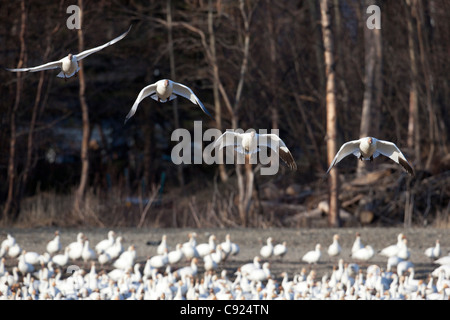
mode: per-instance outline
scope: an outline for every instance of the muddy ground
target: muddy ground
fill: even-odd
[[[282,259],[274,258],[270,259],[270,269],[275,279],[281,279],[280,274],[286,270],[290,279],[304,267],[316,269],[318,276],[331,273],[333,266],[338,264],[336,258],[331,259],[326,252],[327,247],[332,241],[333,234],[338,233],[340,237],[340,243],[343,250],[340,256],[346,262],[353,262],[350,256],[350,251],[357,231],[361,234],[361,239],[364,244],[370,244],[377,251],[396,242],[398,233],[402,232],[406,235],[411,253],[410,260],[415,264],[416,278],[425,279],[436,266],[423,254],[426,248],[434,245],[436,239],[440,239],[443,255],[448,254],[450,249],[450,229],[416,228],[407,229],[399,228],[351,228],[331,229],[327,228],[309,229],[141,229],[129,228],[125,229],[112,229],[124,237],[124,247],[134,244],[137,251],[137,257],[136,261],[141,263],[143,267],[148,256],[156,255],[156,245],[160,240],[163,234],[167,234],[168,243],[171,247],[175,247],[176,243],[187,241],[189,232],[196,231],[198,243],[207,242],[209,234],[215,234],[219,242],[224,241],[226,233],[230,233],[232,241],[240,245],[240,254],[232,257],[220,266],[219,271],[226,268],[230,278],[234,278],[234,273],[238,267],[252,260],[269,236],[273,237],[275,243],[287,241],[288,247],[288,254]],[[24,250],[43,253],[47,242],[52,239],[55,229],[44,228],[34,229],[0,229],[0,241],[6,238],[6,233],[11,233]],[[109,229],[59,229],[63,247],[75,240],[77,233],[81,231],[90,239],[90,243],[94,245],[105,238]],[[300,259],[308,251],[314,249],[316,243],[320,243],[322,247],[322,259],[318,265],[309,266]],[[377,254],[368,263],[376,264],[383,268],[386,267],[387,258]],[[17,258],[8,258],[6,262],[8,269],[17,264]],[[82,260],[72,263],[84,267]],[[173,270],[188,263],[184,262],[178,266],[174,266]],[[107,271],[112,267],[108,266]]]

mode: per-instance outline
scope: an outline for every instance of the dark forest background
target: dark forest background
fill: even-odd
[[[0,1],[0,66],[12,68],[39,65],[107,42],[133,26],[127,38],[83,60],[81,73],[65,81],[57,77],[57,70],[29,73],[14,73],[0,69],[0,221],[3,226],[70,226],[233,227],[382,225],[386,226],[417,225],[449,226],[450,194],[449,111],[450,2],[446,0],[405,0],[397,1],[351,0],[227,1],[223,0],[119,1]],[[202,121],[203,129],[277,129],[297,162],[298,170],[293,172],[283,165],[276,176],[261,176],[258,167],[196,164],[177,166],[170,161],[171,150],[178,141],[171,141],[171,133],[179,127],[193,131],[194,121]],[[396,143],[413,165],[416,175],[411,177],[392,161],[381,156],[372,163],[361,164],[353,155],[340,162],[331,177],[324,177],[329,163],[329,151],[334,155],[343,143],[369,135]],[[214,117],[210,120],[199,108],[182,97],[164,104],[148,98],[142,101],[135,116],[124,125],[124,119],[142,88],[164,77],[190,86]],[[82,26],[80,30],[66,28],[67,7],[73,3],[82,7]],[[372,4],[378,5],[381,13],[381,29],[368,29],[366,23],[371,14],[365,11]],[[329,201],[336,196],[337,206]]]

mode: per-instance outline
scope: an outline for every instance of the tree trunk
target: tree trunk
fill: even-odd
[[[314,32],[314,36],[316,40],[315,50],[315,54],[317,63],[320,93],[322,93],[326,86],[325,79],[325,73],[323,61],[324,54],[324,50],[322,45],[323,41],[320,27],[318,23],[319,20],[317,12],[316,3],[318,3],[314,0],[308,0],[308,6],[310,14],[311,27]]]
[[[421,167],[421,159],[420,136],[419,115],[418,90],[418,70],[415,43],[416,36],[414,26],[414,19],[412,15],[411,1],[407,0],[407,10],[406,14],[407,20],[408,40],[411,75],[410,91],[409,110],[408,130],[407,145],[409,150],[414,150],[415,165],[416,169]]]
[[[176,82],[176,72],[174,56],[173,42],[172,29],[172,19],[171,0],[166,1],[167,19],[168,39],[170,67],[171,79]],[[178,108],[178,99],[174,99],[172,102],[174,118],[174,126],[176,129],[180,127],[179,121]],[[183,187],[184,185],[183,167],[181,164],[177,166],[177,175],[180,186]]]
[[[83,65],[83,61],[78,61],[80,70],[78,71],[79,85],[79,96],[82,115],[82,134],[81,157],[81,172],[79,185],[75,195],[74,208],[75,212],[83,219],[84,215],[84,208],[84,204],[86,189],[88,184],[89,162],[89,140],[90,134],[89,111],[85,96],[85,81]],[[80,9],[80,29],[78,29],[78,51],[81,52],[84,50],[84,41],[82,28],[83,24],[83,0],[78,0],[78,5]]]
[[[17,195],[16,170],[17,169],[15,164],[16,154],[17,133],[16,130],[16,113],[20,104],[23,80],[22,79],[22,72],[17,72],[16,93],[14,104],[11,111],[10,128],[11,131],[9,157],[7,173],[8,177],[8,191],[2,216],[8,220],[10,217],[17,218],[20,208],[20,202]],[[24,0],[21,0],[21,22],[19,39],[20,41],[20,53],[17,68],[21,68],[25,64],[26,58],[26,52],[25,33],[27,21],[27,15]]]
[[[364,25],[365,61],[365,73],[364,82],[365,88],[362,111],[360,129],[360,138],[369,136],[378,137],[379,129],[379,110],[381,110],[382,78],[381,72],[382,62],[381,37],[381,33],[379,29],[370,29]],[[357,161],[357,175],[360,176],[367,170],[367,161]],[[378,3],[376,0],[365,0],[362,9],[363,13],[365,13],[368,6]]]
[[[337,151],[336,142],[336,131],[337,127],[336,122],[336,105],[335,82],[335,74],[333,54],[333,37],[331,31],[329,7],[330,9],[330,0],[321,0],[320,3],[321,11],[322,31],[324,47],[324,51],[326,87],[327,132],[327,156],[328,162],[330,165]],[[339,211],[339,202],[338,198],[339,190],[338,171],[335,166],[330,172],[329,183],[329,209],[328,224],[333,227],[340,226]]]
[[[213,20],[213,9],[212,0],[208,0],[208,24],[209,42],[209,46],[211,54],[211,64],[213,75],[213,93],[215,110],[215,114],[216,128],[222,131],[223,129],[222,125],[221,106],[219,91],[219,71],[217,62],[215,36]],[[228,173],[227,175],[225,164],[220,163],[218,164],[219,170],[219,174],[222,182],[226,182],[228,179]]]

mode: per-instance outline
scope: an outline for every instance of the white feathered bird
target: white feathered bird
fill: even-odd
[[[214,148],[219,147],[219,150],[228,146],[235,146],[235,150],[240,153],[247,155],[251,155],[260,151],[260,146],[267,147],[275,151],[291,170],[297,170],[297,165],[291,153],[281,138],[275,134],[258,134],[253,130],[249,132],[240,133],[232,131],[226,131],[215,141],[213,146]]]
[[[389,158],[398,164],[400,164],[409,174],[414,175],[414,171],[411,165],[397,146],[392,142],[381,140],[371,137],[367,137],[347,142],[343,144],[335,156],[328,169],[327,174],[336,164],[349,155],[352,154],[361,160],[368,160],[372,161],[381,154]]]
[[[128,30],[124,33],[116,38],[100,46],[86,50],[77,54],[72,54],[70,53],[65,57],[59,60],[51,62],[41,65],[33,67],[23,68],[6,68],[6,70],[14,72],[34,72],[53,69],[60,68],[61,72],[56,76],[62,78],[69,78],[79,71],[80,67],[79,68],[78,62],[92,54],[97,52],[107,47],[112,45],[121,40],[130,32],[131,25]]]
[[[138,96],[130,110],[125,119],[125,123],[135,114],[140,103],[143,99],[149,96],[156,101],[164,103],[174,99],[179,95],[189,100],[194,104],[199,106],[208,116],[212,117],[198,97],[194,94],[192,90],[184,84],[178,83],[168,79],[163,79],[158,81],[143,88],[140,92]]]

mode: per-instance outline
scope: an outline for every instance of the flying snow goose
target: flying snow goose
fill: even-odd
[[[332,244],[330,244],[327,251],[329,256],[332,257],[338,256],[341,252],[341,247],[339,243],[339,236],[340,235],[336,234],[333,236],[333,240]]]
[[[435,243],[435,246],[427,248],[424,252],[424,254],[432,260],[438,259],[441,255],[441,249],[439,239],[437,239]]]
[[[163,79],[154,83],[143,88],[140,92],[131,109],[127,115],[125,119],[125,123],[134,115],[137,109],[140,102],[145,98],[149,96],[156,101],[164,103],[174,99],[179,95],[189,100],[194,104],[198,105],[208,116],[212,117],[203,104],[193,92],[190,88],[183,84],[175,82],[171,80],[167,79]]]
[[[115,233],[113,230],[109,230],[111,231],[108,231],[107,238],[97,243],[95,247],[95,252],[96,250],[97,254],[100,254],[105,251],[114,244],[115,240]]]
[[[236,146],[235,150],[240,153],[247,155],[250,155],[256,153],[260,150],[259,146],[267,147],[275,151],[291,170],[297,170],[297,165],[291,153],[281,138],[275,134],[258,134],[253,130],[249,132],[240,133],[232,131],[225,131],[214,143],[214,148],[219,147],[219,149],[229,146]]]
[[[58,252],[62,249],[62,245],[61,244],[59,231],[55,231],[55,234],[54,238],[47,242],[46,249],[48,253],[52,255]]]
[[[306,253],[302,258],[302,261],[304,261],[308,263],[309,264],[315,264],[320,261],[321,255],[321,246],[320,244],[316,244],[315,249]]]
[[[391,142],[377,139],[372,137],[367,137],[347,142],[343,144],[333,160],[326,174],[338,163],[344,158],[351,154],[352,154],[361,160],[368,160],[372,161],[381,154],[389,158],[403,167],[409,174],[414,175],[414,170],[406,158],[395,144]]]
[[[272,237],[268,237],[266,241],[266,245],[263,246],[260,250],[260,255],[264,258],[270,258],[273,254],[274,247],[273,246],[273,239]]]
[[[124,33],[116,38],[100,46],[86,50],[80,53],[76,54],[72,54],[70,53],[65,57],[59,60],[47,63],[39,66],[27,68],[22,68],[14,69],[6,68],[6,70],[14,72],[34,72],[52,69],[61,68],[61,72],[56,76],[62,78],[70,78],[79,71],[80,67],[78,66],[78,62],[92,54],[112,45],[121,40],[130,32],[131,25],[128,30]]]

